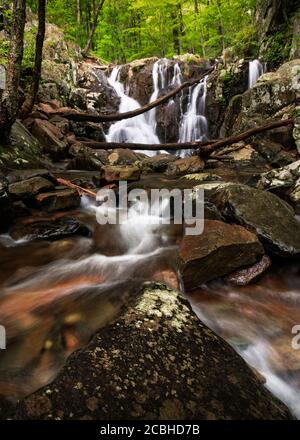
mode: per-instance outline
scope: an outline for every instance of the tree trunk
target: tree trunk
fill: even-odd
[[[39,88],[42,67],[43,53],[43,48],[45,36],[46,26],[45,19],[46,21],[46,6],[47,0],[39,0],[38,7],[38,31],[36,37],[35,62],[34,66],[32,82],[30,91],[26,98],[21,110],[20,115],[21,118],[25,118],[32,110],[35,103]]]
[[[24,33],[26,17],[26,0],[13,0],[13,13],[11,39],[7,70],[6,87],[1,104],[0,111],[0,131],[1,137],[0,141],[6,145],[9,141],[9,137],[12,126],[17,116],[19,101],[19,86],[21,71],[21,66],[23,57],[24,37]]]
[[[87,43],[82,53],[84,55],[82,56],[87,56],[90,51],[92,47],[94,35],[97,27],[98,23],[99,16],[104,4],[105,0],[100,0],[100,1],[96,10],[95,10],[93,22],[92,21],[91,27],[88,38]]]

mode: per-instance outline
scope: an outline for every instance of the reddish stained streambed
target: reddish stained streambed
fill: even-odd
[[[67,215],[74,215],[90,227],[93,233],[91,237],[73,237],[52,242],[44,241],[31,241],[15,242],[7,236],[0,236],[0,323],[6,327],[8,339],[7,350],[0,351],[0,393],[13,401],[23,397],[52,380],[72,352],[87,343],[93,333],[116,317],[122,309],[134,296],[135,284],[146,278],[161,281],[178,288],[178,276],[176,268],[176,249],[181,237],[181,229],[174,226],[154,226],[149,216],[137,217],[133,209],[126,224],[119,226],[102,226],[96,223],[96,208],[94,202],[84,197],[81,210]],[[275,265],[256,284],[239,288],[227,285],[224,281],[214,281],[189,294],[189,299],[199,317],[210,327],[225,339],[254,367],[265,377],[267,387],[288,405],[296,416],[300,417],[300,351],[292,348],[292,327],[300,323],[300,267],[295,263],[288,262],[283,265]]]

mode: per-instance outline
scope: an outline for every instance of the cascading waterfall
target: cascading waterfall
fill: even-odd
[[[189,88],[188,103],[186,113],[182,117],[181,126],[180,124],[179,141],[180,143],[196,141],[202,141],[208,139],[208,124],[207,120],[205,116],[206,102],[207,90],[207,77],[205,77],[200,83],[196,85]],[[184,150],[180,153],[183,155],[189,154],[189,150]]]
[[[266,65],[262,63],[257,59],[254,60],[249,62],[249,88],[252,88],[256,83],[260,76],[262,76],[266,71]]]
[[[106,137],[107,142],[131,143],[150,144],[159,144],[159,140],[155,133],[155,131],[152,126],[147,120],[144,114],[132,118],[123,120],[122,120],[115,123],[111,126]],[[118,79],[120,71],[120,67],[115,67],[108,79],[109,83],[115,90],[120,99],[119,113],[121,113],[135,110],[141,107],[139,103],[125,93],[123,84]],[[144,153],[150,155],[155,155],[156,151],[152,153],[148,151],[140,151],[140,153]]]
[[[169,61],[164,58],[154,63],[152,72],[153,88],[153,92],[150,98],[149,104],[153,102],[159,97],[161,91],[167,89],[171,86],[175,87],[179,86],[182,82],[182,73],[179,65],[177,62],[174,66],[174,72],[172,78],[170,78],[169,71]],[[157,126],[156,119],[156,107],[148,113],[148,121],[155,131]],[[174,100],[169,100],[169,106],[173,101]]]

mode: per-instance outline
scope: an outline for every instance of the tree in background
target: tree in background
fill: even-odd
[[[38,93],[41,75],[43,55],[43,48],[45,36],[46,26],[46,6],[47,0],[38,0],[38,29],[36,37],[35,56],[35,60],[34,64],[32,81],[29,93],[27,95],[24,103],[20,112],[20,116],[23,118],[27,116],[32,110]]]
[[[19,104],[19,87],[21,72],[21,68],[23,56],[24,42],[24,33],[26,17],[26,0],[14,0],[12,7],[12,20],[11,37],[7,68],[6,87],[0,106],[0,129],[1,143],[8,144],[11,128],[17,116]]]
[[[94,15],[92,23],[88,37],[86,45],[83,51],[83,56],[87,56],[92,48],[93,40],[97,26],[98,26],[99,16],[104,4],[105,0],[99,0],[98,6],[94,5]]]

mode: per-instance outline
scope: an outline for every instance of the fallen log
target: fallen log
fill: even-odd
[[[208,155],[217,150],[225,146],[231,145],[252,137],[269,130],[284,126],[293,125],[294,123],[294,117],[289,119],[281,120],[270,122],[262,126],[256,127],[248,130],[242,133],[235,135],[216,141],[212,141],[206,145],[199,146],[198,154],[203,155]]]
[[[87,141],[85,141],[80,143],[93,149],[101,149],[108,150],[118,148],[125,148],[138,151],[161,151],[159,150],[174,151],[192,149],[198,150],[196,154],[208,156],[215,151],[227,146],[237,143],[264,132],[270,130],[280,127],[294,124],[294,118],[274,121],[261,126],[253,128],[242,133],[218,140],[213,140],[202,142],[198,141],[183,143],[173,143],[151,144],[124,143]]]
[[[171,91],[165,95],[150,103],[142,107],[132,111],[122,113],[108,114],[95,114],[83,113],[75,111],[70,111],[64,110],[51,112],[51,116],[60,116],[65,118],[69,120],[80,122],[110,122],[118,121],[135,117],[147,112],[156,107],[163,104],[168,101],[179,93],[184,89],[192,86],[198,83],[203,79],[209,74],[215,70],[215,66],[208,70],[202,75],[196,79],[187,81],[182,84],[177,88]]]
[[[95,192],[79,186],[73,183],[68,180],[61,178],[56,178],[57,182],[62,185],[77,190],[77,191],[79,194],[80,195],[87,195],[91,197],[96,198],[97,194]]]

